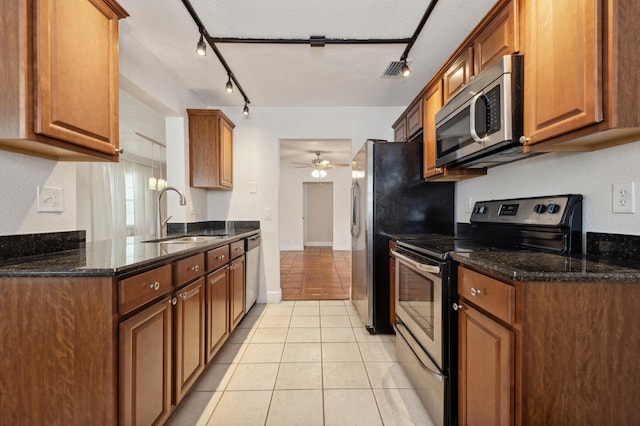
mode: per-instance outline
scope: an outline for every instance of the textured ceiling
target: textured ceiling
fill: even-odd
[[[217,46],[250,99],[252,106],[407,106],[496,0],[439,0],[430,18],[407,58],[414,73],[407,79],[380,77],[390,62],[399,59],[406,46],[402,44],[368,45],[330,45],[312,48],[308,45],[236,44],[221,43]],[[307,38],[317,35],[333,38],[366,39],[411,37],[428,5],[428,0],[202,0],[192,0],[192,5],[212,37],[272,38]],[[134,38],[180,79],[209,106],[242,106],[244,102],[238,90],[231,94],[225,93],[226,72],[210,48],[206,57],[197,56],[195,49],[199,35],[198,29],[180,0],[119,0],[131,16],[120,22],[120,43]]]

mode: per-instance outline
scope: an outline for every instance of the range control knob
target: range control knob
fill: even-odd
[[[478,213],[481,214],[486,214],[487,212],[487,207],[485,206],[482,206],[478,207]]]
[[[534,207],[534,212],[540,214],[544,213],[547,209],[547,208],[548,207],[543,204],[536,204]]]
[[[552,203],[547,206],[547,213],[553,214],[558,212],[560,210],[560,206],[558,204]]]

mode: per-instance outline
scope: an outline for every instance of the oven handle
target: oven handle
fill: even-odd
[[[440,267],[435,265],[431,265],[420,263],[410,258],[399,253],[395,250],[391,250],[391,253],[398,258],[412,266],[416,269],[424,272],[436,274],[440,274]]]
[[[403,332],[402,329],[406,330],[407,333],[411,334],[409,330],[405,327],[403,323],[397,320],[396,320],[393,325],[398,335],[404,340],[416,359],[424,370],[425,370],[435,378],[439,381],[443,381],[447,377],[438,371],[434,371],[434,369],[426,365],[413,347],[412,343],[408,341]]]

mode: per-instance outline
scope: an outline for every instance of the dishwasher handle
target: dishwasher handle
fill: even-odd
[[[261,237],[260,234],[256,234],[248,237],[245,240],[245,251],[248,251],[256,248],[260,246]]]

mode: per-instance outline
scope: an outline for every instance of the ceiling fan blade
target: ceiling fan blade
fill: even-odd
[[[345,164],[338,163],[334,164],[329,164],[324,167],[326,167],[330,168],[341,167],[347,167],[351,165],[349,164]]]
[[[291,162],[291,164],[298,165],[302,166],[311,167],[312,165],[308,163],[296,162]]]

